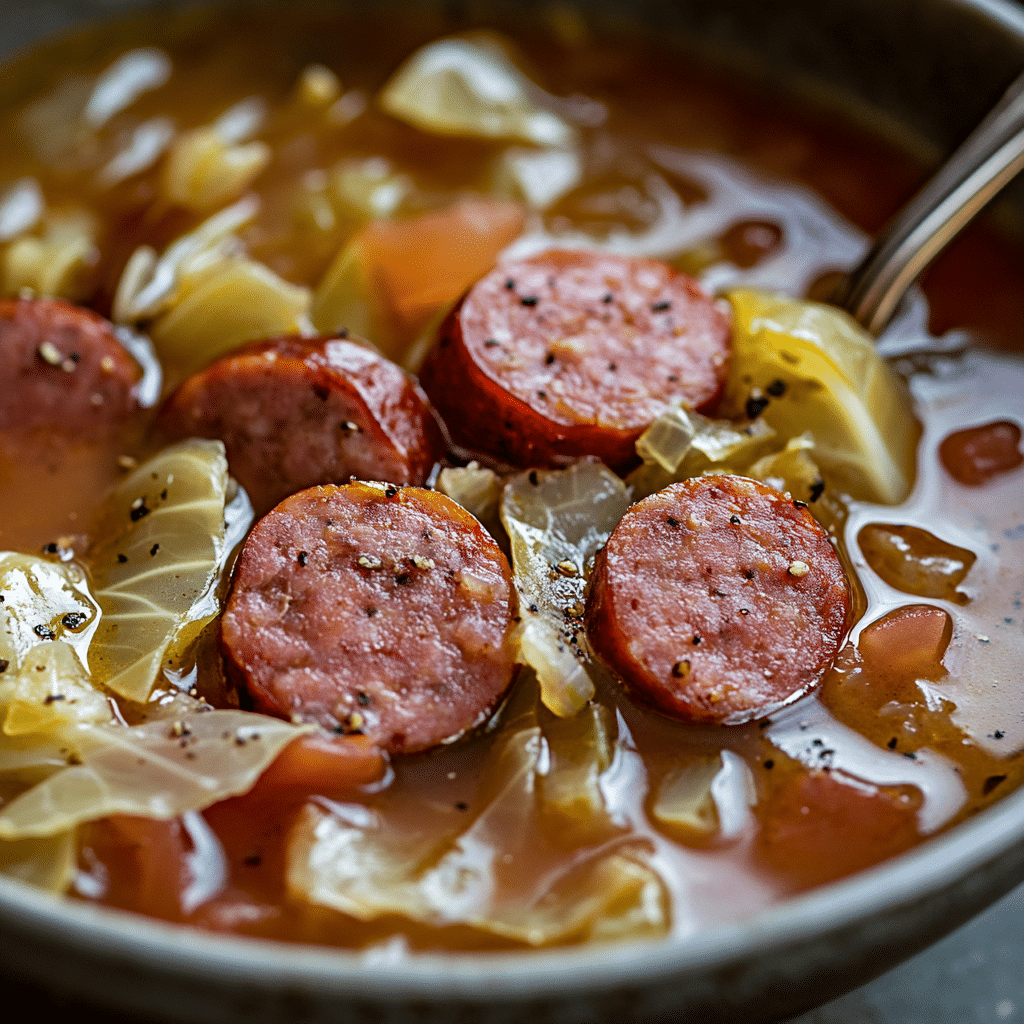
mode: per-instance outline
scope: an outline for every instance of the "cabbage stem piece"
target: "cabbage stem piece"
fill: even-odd
[[[223,446],[219,441],[193,439],[170,447],[136,469],[117,488],[101,510],[92,535],[104,538],[90,554],[96,588],[95,597],[103,613],[88,659],[94,678],[117,694],[136,701],[147,700],[169,649],[195,637],[220,609],[214,592],[228,555],[225,518],[229,481]]]
[[[522,620],[517,632],[521,660],[535,669],[540,683],[542,701],[549,710],[562,717],[574,716],[596,692],[587,665],[590,655],[582,625],[584,584],[594,557],[629,506],[626,490],[621,480],[598,461],[582,461],[565,470],[546,471],[534,470],[514,476],[505,487],[500,517],[510,538],[515,582],[519,595]]]

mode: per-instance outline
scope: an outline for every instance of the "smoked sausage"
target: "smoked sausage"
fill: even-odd
[[[0,431],[22,433],[45,427],[84,439],[108,437],[139,406],[133,391],[142,374],[138,365],[116,338],[112,324],[94,312],[57,299],[18,299],[0,300]]]
[[[795,502],[763,483],[737,476],[711,475],[680,482],[635,504],[623,517],[596,561],[586,607],[587,633],[593,648],[616,671],[635,695],[668,715],[692,722],[734,724],[762,717],[814,687],[835,656],[845,634],[851,599],[843,568],[825,532],[801,502]]]
[[[350,477],[417,485],[424,483],[445,448],[439,427],[420,388],[401,369],[366,346],[341,338],[280,337],[246,344],[188,379],[169,399],[162,410],[161,427],[169,437],[199,436],[223,440],[231,473],[245,488],[258,514],[266,511],[287,496],[314,484],[347,482]]]
[[[510,638],[514,599],[509,564],[494,541],[470,514],[440,492],[356,482],[347,485],[314,487],[290,497],[259,521],[242,548],[222,623],[222,643],[230,674],[246,688],[257,710],[318,723],[338,733],[362,733],[392,754],[424,750],[453,738],[486,720],[510,684],[515,664]]]
[[[695,280],[658,262],[584,251],[553,251],[499,267],[478,282],[446,320],[420,374],[422,384],[458,444],[519,467],[558,466],[584,455],[596,455],[612,468],[622,472],[636,462],[635,442],[640,433],[676,399],[697,410],[707,410],[719,396],[727,374],[731,320],[725,308],[707,295]]]

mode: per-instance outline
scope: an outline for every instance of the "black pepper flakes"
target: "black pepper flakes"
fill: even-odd
[[[144,496],[135,500],[130,509],[130,518],[132,522],[136,522],[148,515],[151,510],[145,505],[146,499]]]
[[[896,748],[898,741],[898,737],[892,737],[887,744],[888,749],[892,750]]]
[[[61,623],[66,629],[77,629],[87,620],[87,616],[83,613],[71,612],[62,616]]]
[[[39,637],[44,640],[53,641],[56,637],[54,630],[44,624],[40,624],[33,627],[33,632]]]
[[[738,525],[742,522],[739,516],[734,514],[730,518],[730,523],[734,525]]]
[[[463,801],[457,801],[455,804],[455,808],[460,811],[464,811],[468,810],[468,804]]]
[[[51,555],[59,553],[59,546],[54,542],[50,542],[43,546],[42,550],[44,554],[49,554]]]
[[[163,501],[167,499],[168,493],[167,487],[160,492],[160,499]]]
[[[545,357],[545,361],[546,365],[550,365],[554,363],[556,358],[553,352],[549,351]]]
[[[0,673],[4,673],[8,668],[10,663],[8,659],[0,659]]]
[[[128,563],[128,559],[126,555],[122,553],[118,553],[117,559],[120,564]]]
[[[395,575],[395,582],[399,585],[406,585],[410,583],[412,579],[411,574],[404,572]]]
[[[313,385],[312,390],[316,397],[322,401],[327,401],[329,397],[330,393],[329,389],[321,385]]]
[[[609,304],[613,302],[613,297],[612,293],[606,293],[602,298],[602,303]]]
[[[150,550],[150,556],[155,557],[158,552],[160,548],[159,543],[154,543]]]
[[[765,388],[768,394],[777,398],[785,394],[787,387],[786,382],[780,379],[776,379]]]
[[[369,706],[371,702],[371,697],[366,693],[361,691],[356,694],[357,703],[364,707]]]
[[[989,738],[999,740],[1004,738],[1005,734],[1003,730],[996,729],[992,734],[989,734]]]
[[[680,527],[680,522],[672,516],[667,516],[666,521],[668,526],[674,529]]]
[[[825,487],[824,481],[820,478],[818,478],[811,484],[809,499],[811,503],[816,502],[823,494]]]
[[[752,420],[758,418],[764,411],[770,403],[769,399],[755,389],[748,398],[745,404],[745,412],[748,419]]]
[[[374,617],[378,612],[378,608],[371,606],[367,606],[365,609],[365,614],[369,617]]]
[[[536,470],[531,470],[528,475],[529,483],[533,486],[537,486],[539,481],[538,480],[538,475]]]
[[[515,289],[516,283],[514,279],[509,278],[505,282],[505,288],[510,291]]]
[[[62,694],[49,694],[44,700],[44,704],[48,706],[53,703],[66,700],[66,695]]]
[[[400,488],[394,485],[388,485],[385,489],[385,497],[390,499],[395,497],[399,492]]]
[[[539,301],[539,296],[525,296],[520,299],[521,305],[528,307],[533,307],[537,305]]]
[[[493,338],[489,338],[484,341],[484,346],[488,348],[499,347],[499,342]]]
[[[257,853],[253,853],[244,857],[243,864],[248,867],[259,867],[263,864],[262,856]]]
[[[768,770],[772,770],[774,766],[774,762],[771,758],[764,761],[764,768]]]
[[[308,553],[304,550],[300,550],[297,555],[297,560],[300,567],[305,567],[307,563],[308,557]]]
[[[653,313],[663,312],[671,309],[671,302],[663,300],[652,304],[650,308]]]

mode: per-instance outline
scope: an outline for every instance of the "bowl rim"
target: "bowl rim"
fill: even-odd
[[[263,990],[286,988],[331,997],[365,997],[381,1003],[421,1000],[521,1001],[582,991],[590,993],[704,973],[863,923],[883,909],[892,913],[939,894],[1015,850],[1024,865],[1024,790],[1023,786],[985,810],[908,851],[854,875],[789,898],[754,915],[663,939],[510,951],[407,951],[395,958],[382,946],[359,950],[209,932],[186,925],[176,925],[123,910],[84,903],[0,874],[0,932],[35,937],[57,936],[63,949],[175,976],[185,971],[190,979],[237,983]],[[946,6],[985,17],[1018,42],[1024,61],[1024,9],[1010,0],[945,0]],[[1014,867],[1015,880],[1024,880],[1024,867]],[[108,15],[115,5],[96,5]]]

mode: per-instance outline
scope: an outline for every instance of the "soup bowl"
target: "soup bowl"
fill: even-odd
[[[209,934],[50,895],[0,876],[0,969],[10,978],[67,999],[166,1020],[205,1022],[455,1022],[575,1022],[779,1020],[849,990],[951,931],[1024,879],[1024,790],[1018,790],[982,813],[888,862],[777,905],[751,918],[670,940],[520,952],[392,954],[386,946],[355,952]],[[968,133],[1024,65],[1024,10],[1004,0],[836,0],[832,3],[748,0],[595,0],[579,7],[596,30],[656,38],[658,44],[773,81],[800,93],[837,102],[936,161]],[[130,7],[99,1],[60,4],[8,3],[0,30],[0,52],[8,53],[96,18],[124,17]],[[523,0],[514,5],[470,5],[454,14],[461,22],[481,21],[492,8],[533,18],[549,5]],[[1024,193],[1011,188],[1000,203],[1007,222],[1024,213]],[[398,6],[367,2],[346,5],[364,11]]]

